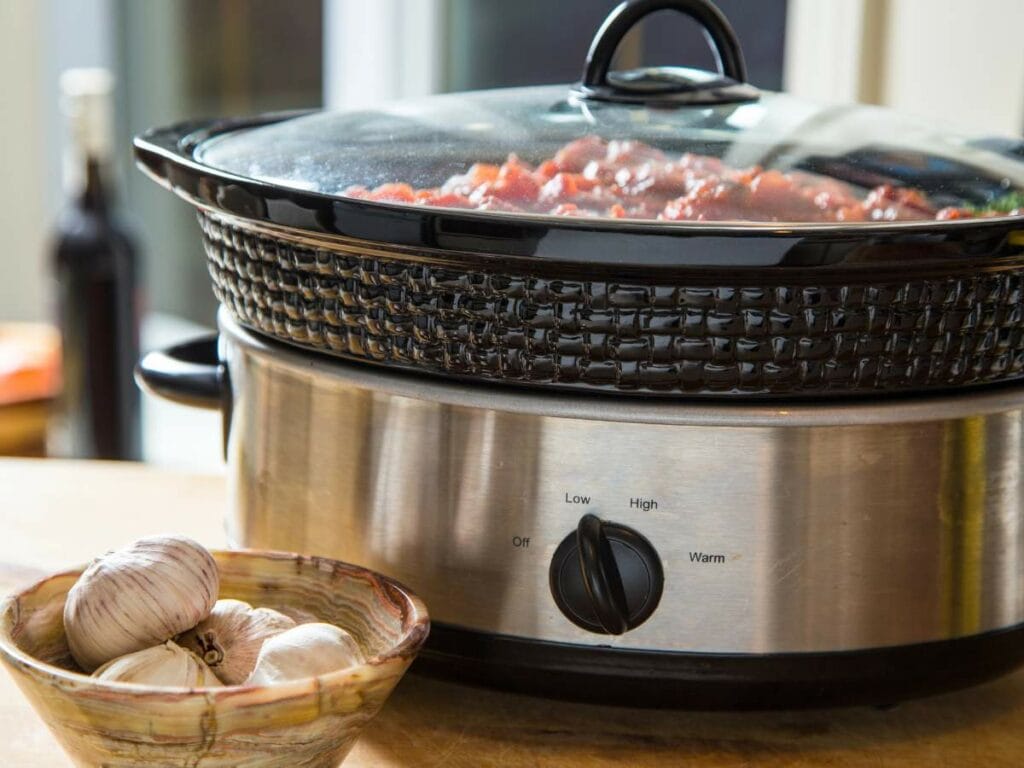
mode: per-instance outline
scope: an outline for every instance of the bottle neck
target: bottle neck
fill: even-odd
[[[95,69],[74,69],[64,73],[61,78],[62,106],[67,118],[67,134],[64,159],[66,197],[81,209],[105,213],[111,206],[111,193],[114,186],[112,175],[113,142],[112,81],[108,71]]]
[[[109,182],[109,163],[104,159],[94,156],[85,156],[84,161],[83,175],[77,197],[77,204],[84,210],[100,213],[107,213],[113,202],[110,198],[111,188]]]

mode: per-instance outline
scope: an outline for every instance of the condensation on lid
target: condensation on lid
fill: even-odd
[[[212,137],[196,149],[194,158],[215,170],[282,187],[393,205],[430,206],[514,214],[590,217],[663,222],[726,222],[780,226],[828,223],[849,224],[1024,215],[1024,143],[959,136],[880,107],[811,104],[784,94],[763,93],[758,101],[710,106],[658,107],[585,101],[572,97],[566,85],[449,94],[395,104],[371,111],[312,113]]]

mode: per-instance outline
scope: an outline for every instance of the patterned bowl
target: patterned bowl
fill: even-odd
[[[271,686],[238,686],[204,690],[172,689],[99,681],[75,670],[62,628],[65,597],[82,570],[59,573],[7,598],[0,607],[0,659],[77,766],[162,766],[327,768],[339,765],[368,721],[375,715],[415,657],[429,630],[429,618],[421,601],[397,583],[373,572],[329,559],[270,552],[232,551],[214,553],[221,575],[221,597],[312,615],[350,630],[369,660],[366,664],[315,677]]]

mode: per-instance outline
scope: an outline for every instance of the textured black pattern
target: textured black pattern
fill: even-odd
[[[232,226],[206,214],[199,214],[216,295],[240,323],[292,343],[349,358],[502,381],[598,387],[617,391],[802,395],[925,389],[1008,380],[1024,373],[1022,269],[893,283],[754,285],[664,285],[554,279],[530,275],[471,272],[395,258],[321,250]]]

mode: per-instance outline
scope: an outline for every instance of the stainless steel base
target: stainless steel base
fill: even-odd
[[[424,598],[435,620],[474,631],[565,643],[701,653],[759,654],[842,651],[945,640],[1016,625],[1024,621],[1024,482],[1021,465],[1024,418],[1024,387],[942,398],[897,399],[836,405],[707,405],[545,394],[458,384],[339,362],[268,343],[236,325],[221,312],[222,341],[235,397],[228,441],[230,488],[229,535],[240,545],[320,553],[366,565],[404,581]],[[658,549],[666,575],[662,603],[648,621],[618,638],[588,633],[562,616],[548,592],[548,564],[557,545],[588,511],[639,530]]]

